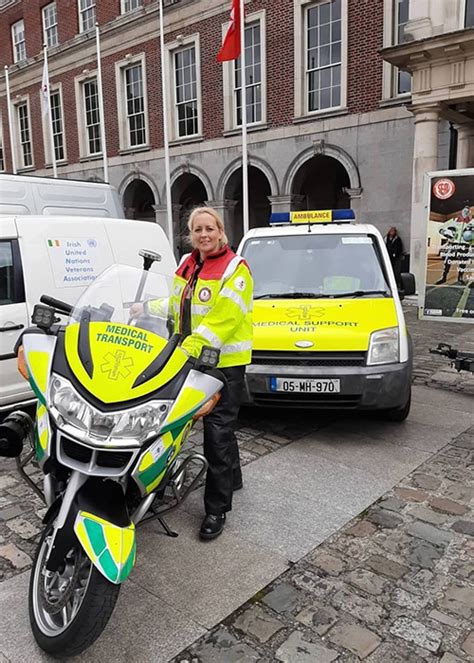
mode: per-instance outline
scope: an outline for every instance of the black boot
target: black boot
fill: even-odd
[[[202,523],[199,534],[201,539],[206,540],[211,540],[215,538],[221,534],[223,530],[226,519],[225,513],[220,514],[207,514]]]

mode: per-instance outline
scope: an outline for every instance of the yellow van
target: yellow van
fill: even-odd
[[[382,236],[374,226],[354,223],[353,210],[336,210],[282,213],[272,215],[270,228],[254,228],[244,236],[238,251],[250,265],[254,278],[254,339],[252,364],[247,369],[244,403],[260,406],[280,406],[369,410],[383,411],[387,419],[401,422],[409,415],[411,396],[412,364],[412,345],[406,326],[397,285]],[[407,296],[415,293],[414,275],[402,274],[403,291]]]

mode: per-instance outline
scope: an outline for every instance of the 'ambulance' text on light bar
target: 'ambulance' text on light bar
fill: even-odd
[[[323,210],[299,211],[280,213],[272,213],[270,219],[270,224],[274,225],[281,224],[309,224],[320,223],[343,222],[349,222],[355,219],[354,211],[350,209],[339,209],[335,210]]]

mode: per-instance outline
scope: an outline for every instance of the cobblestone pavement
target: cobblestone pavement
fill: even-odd
[[[209,636],[174,660],[181,662],[279,660],[294,663],[309,661],[354,661],[362,659],[379,663],[403,661],[442,661],[446,663],[474,660],[474,632],[469,632],[474,610],[474,526],[472,508],[474,497],[473,465],[474,429],[470,429],[408,477],[389,494],[318,548],[211,632]],[[17,476],[13,461],[0,459],[0,582],[29,568],[45,510],[44,504]],[[462,376],[449,367],[449,360],[429,354],[429,349],[444,341],[466,350],[474,350],[474,330],[469,326],[416,320],[416,307],[407,303],[405,310],[415,349],[414,382],[474,394],[474,379],[471,375]],[[328,424],[335,415],[272,411],[270,416],[263,410],[244,410],[237,435],[244,465]],[[188,447],[200,451],[203,431],[199,426],[193,433]],[[30,472],[33,479],[40,479],[40,472],[32,466]]]

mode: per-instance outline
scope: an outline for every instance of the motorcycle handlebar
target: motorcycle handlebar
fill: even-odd
[[[47,295],[43,295],[39,298],[41,302],[58,310],[59,311],[69,314],[73,311],[73,306],[65,302],[63,302]]]

